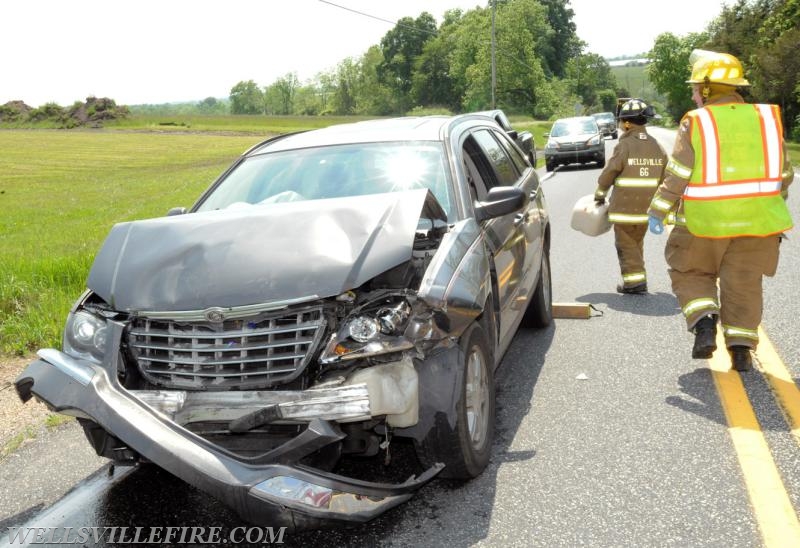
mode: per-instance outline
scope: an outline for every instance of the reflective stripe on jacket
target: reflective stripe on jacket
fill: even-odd
[[[598,178],[598,184],[595,193],[595,198],[605,198],[613,186],[609,202],[608,219],[612,224],[648,224],[647,209],[660,181],[667,158],[666,154],[658,141],[648,134],[644,126],[634,125],[621,135],[611,157]]]
[[[779,108],[774,105],[729,103],[708,106],[686,113],[691,120],[691,142],[696,154],[696,159],[683,195],[685,218],[689,231],[698,236],[716,238],[747,236],[764,236],[782,232],[792,227],[791,217],[781,193],[783,157],[782,128]],[[679,169],[680,165],[667,168]]]

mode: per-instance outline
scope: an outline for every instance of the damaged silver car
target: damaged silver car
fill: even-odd
[[[413,492],[437,475],[468,479],[481,474],[490,459],[495,417],[494,371],[519,326],[544,327],[551,323],[550,228],[544,197],[535,170],[505,132],[486,116],[468,115],[367,121],[271,138],[246,152],[210,186],[190,210],[174,209],[167,217],[117,224],[110,232],[91,267],[86,290],[68,315],[61,350],[44,348],[15,382],[22,400],[38,397],[56,411],[77,417],[97,453],[119,463],[152,462],[233,507],[247,522],[303,528],[368,520],[412,497]],[[331,472],[342,455],[378,455],[399,438],[411,439],[424,472],[400,484],[376,483]]]

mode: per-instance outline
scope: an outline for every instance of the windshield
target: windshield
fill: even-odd
[[[594,134],[598,133],[598,128],[596,123],[593,119],[589,118],[587,119],[558,121],[554,124],[550,134],[553,137],[560,137],[568,135],[573,135]]]
[[[615,119],[612,113],[600,113],[598,114],[594,114],[593,117],[599,122],[613,122]]]
[[[450,219],[454,206],[442,147],[439,143],[423,142],[386,142],[370,144],[353,144],[267,153],[247,158],[230,173],[198,207],[196,211],[207,211],[235,206],[347,197],[424,188],[430,189]]]

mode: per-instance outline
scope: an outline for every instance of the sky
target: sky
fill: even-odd
[[[466,10],[487,5],[487,0],[232,0],[27,0],[3,2],[0,38],[0,104],[19,99],[36,108],[50,101],[66,106],[90,96],[113,98],[118,104],[153,104],[227,97],[235,83],[252,79],[262,87],[293,71],[303,83],[348,57],[357,58],[384,36],[402,16],[416,17],[426,10],[440,22],[445,11],[456,7]],[[587,51],[610,57],[648,52],[656,36],[664,31],[680,35],[700,31],[722,10],[723,0],[570,0],[579,37],[588,44]]]

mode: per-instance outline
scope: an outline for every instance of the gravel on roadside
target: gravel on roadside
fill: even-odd
[[[7,449],[17,445],[24,440],[36,436],[40,429],[45,427],[45,421],[51,413],[44,404],[33,398],[24,404],[18,397],[14,384],[16,378],[35,357],[31,356],[19,357],[0,356],[0,460],[4,457]]]

